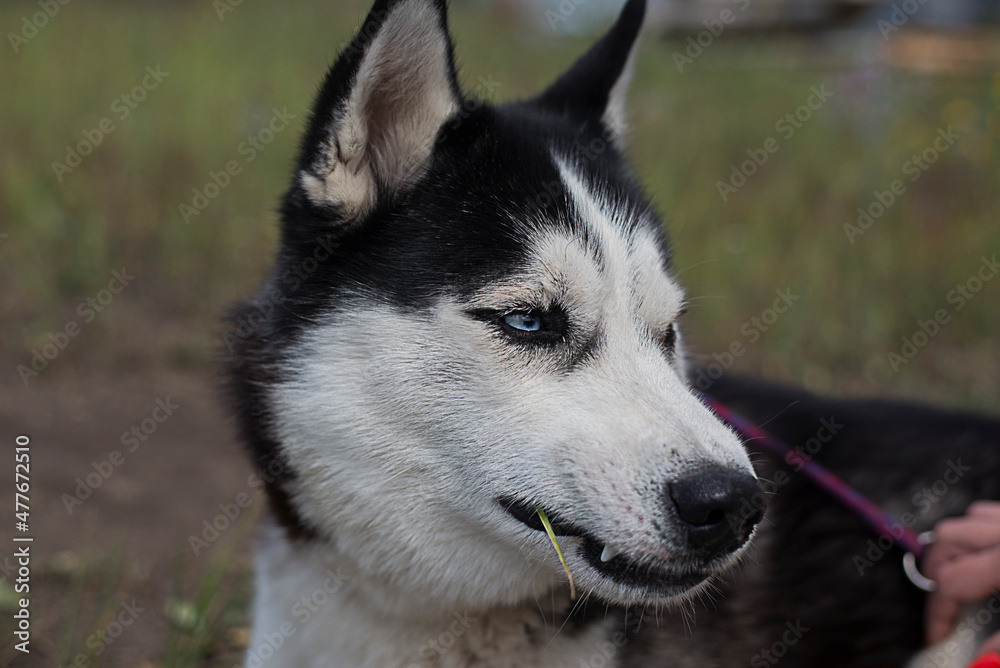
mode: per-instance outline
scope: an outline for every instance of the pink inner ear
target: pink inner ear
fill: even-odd
[[[434,139],[447,118],[458,108],[458,101],[451,83],[453,76],[448,35],[442,29],[437,10],[428,3],[408,2],[396,8],[386,20],[363,57],[347,107],[346,126],[364,128],[366,141],[362,163],[370,168],[376,181],[393,191],[413,179],[430,156]]]
[[[392,4],[387,16],[377,15],[374,9],[356,40],[369,37],[361,46],[352,45],[331,70],[320,96],[320,105],[333,104],[331,111],[318,106],[308,135],[323,138],[319,146],[306,148],[311,161],[302,172],[301,183],[308,197],[317,204],[340,207],[346,219],[356,220],[374,204],[379,193],[394,195],[418,179],[429,161],[439,129],[459,107],[460,97],[455,85],[450,40],[443,17],[444,3],[427,0],[409,0]]]

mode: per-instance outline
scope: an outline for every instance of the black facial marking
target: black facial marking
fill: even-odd
[[[567,366],[567,371],[572,371],[589,363],[596,360],[602,348],[604,341],[603,333],[599,331],[594,331],[585,339],[578,349],[574,350]]]
[[[677,337],[675,325],[672,322],[668,327],[661,339],[661,345],[665,351],[669,356],[673,356],[676,351],[676,341]]]

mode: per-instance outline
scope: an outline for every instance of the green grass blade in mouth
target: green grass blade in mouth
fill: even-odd
[[[553,529],[550,522],[542,509],[536,506],[536,510],[548,536],[555,550],[569,581],[570,591],[572,601],[576,601],[576,594],[574,582],[572,576],[568,567],[561,549],[558,543]]]

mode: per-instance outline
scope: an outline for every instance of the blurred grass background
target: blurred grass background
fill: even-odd
[[[847,34],[774,40],[723,35],[680,74],[671,55],[685,47],[683,38],[645,40],[632,91],[632,155],[674,238],[676,259],[697,306],[687,318],[688,340],[705,361],[743,337],[740,325],[769,307],[776,289],[789,287],[802,299],[737,360],[736,368],[831,391],[889,392],[988,409],[995,406],[1000,372],[994,337],[1000,323],[997,284],[988,285],[919,355],[896,375],[885,357],[944,303],[949,290],[975,273],[980,257],[999,250],[1000,76],[989,70],[930,75],[887,66],[881,54],[885,43],[877,32],[865,38]],[[200,366],[218,344],[216,318],[233,300],[255,289],[269,262],[276,238],[275,202],[286,182],[291,156],[311,96],[325,68],[362,17],[368,3],[347,0],[286,5],[242,3],[220,17],[212,3],[69,4],[15,54],[0,59],[0,76],[8,92],[0,109],[0,258],[0,337],[19,364],[74,316],[78,303],[107,285],[112,268],[127,267],[137,278],[120,299],[73,343],[73,367],[158,364]],[[590,38],[557,38],[543,26],[526,30],[501,6],[456,4],[452,19],[463,76],[472,91],[480,74],[494,78],[499,99],[528,95],[562,71]],[[842,226],[901,174],[903,162],[932,144],[938,128],[950,126],[963,136],[856,244],[849,244]],[[241,141],[264,126],[274,109],[286,108],[297,118],[187,225],[178,209],[237,153]],[[715,185],[770,136],[778,138],[782,148],[725,203]],[[117,127],[59,183],[51,166],[108,116]],[[825,84],[835,96],[786,141],[774,124],[806,101],[811,86]],[[123,122],[113,116],[110,105],[141,82],[147,65],[170,74]],[[0,9],[0,25],[16,28],[35,5],[6,2]]]
[[[631,154],[674,239],[676,265],[693,301],[684,328],[696,361],[711,364],[736,341],[747,350],[731,368],[834,393],[891,394],[996,412],[999,393],[1000,278],[988,281],[960,312],[946,301],[950,290],[974,276],[985,257],[1000,253],[1000,78],[994,64],[928,72],[898,55],[921,36],[908,29],[884,41],[873,26],[866,32],[774,36],[725,34],[680,73],[672,56],[687,47],[686,37],[646,37],[631,93]],[[361,0],[236,5],[220,19],[212,1],[159,3],[69,3],[26,43],[0,57],[4,95],[0,108],[0,370],[19,388],[17,369],[70,321],[82,322],[77,306],[106,287],[116,269],[136,278],[41,374],[47,379],[177,373],[203,377],[221,345],[219,317],[233,301],[254,291],[268,269],[277,234],[275,208],[312,95],[323,73],[368,8]],[[223,554],[195,575],[178,565],[177,584],[157,584],[164,627],[143,641],[142,657],[121,665],[234,665],[246,640],[246,613],[250,587],[247,558]],[[592,40],[555,36],[542,25],[527,27],[503,5],[455,3],[451,14],[463,79],[473,91],[480,75],[498,83],[497,99],[531,95],[561,72]],[[84,642],[137,587],[151,587],[158,578],[130,572],[116,547],[94,543],[76,552],[57,555],[36,572],[53,615],[41,628],[55,628],[60,661],[84,652],[97,665],[117,665],[114,658],[87,653]],[[903,173],[903,163],[933,144],[939,128],[951,126],[962,137],[853,245],[843,227]],[[897,374],[886,356],[943,307],[952,320]],[[725,202],[716,185],[771,136],[781,148]],[[243,171],[187,224],[180,211],[230,159],[240,161]],[[79,167],[58,179],[51,166],[107,117],[116,125]],[[296,118],[247,164],[238,147],[267,123],[275,109],[285,109]],[[774,126],[824,84],[834,96],[787,140]],[[142,82],[148,66],[170,74],[122,121],[111,105]],[[744,331],[786,288],[801,298],[754,342]],[[0,4],[0,26],[15,32],[38,5],[18,2]]]

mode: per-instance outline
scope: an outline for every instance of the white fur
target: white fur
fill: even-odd
[[[418,614],[408,605],[397,615],[385,608],[382,601],[372,595],[370,579],[350,567],[325,545],[289,546],[279,528],[266,527],[259,541],[257,590],[253,643],[248,647],[247,664],[252,668],[256,657],[262,666],[289,668],[411,668],[433,666],[445,668],[546,666],[552,668],[576,668],[606,649],[606,637],[612,636],[613,623],[597,624],[582,635],[561,638],[557,631],[568,609],[567,601],[542,597],[528,606],[494,606],[488,609],[458,607],[442,612],[430,600],[426,614]]]

